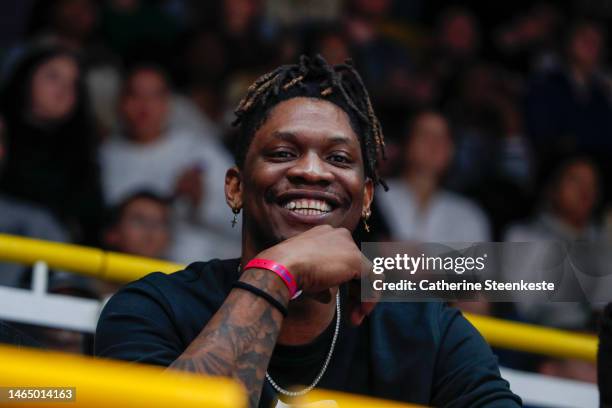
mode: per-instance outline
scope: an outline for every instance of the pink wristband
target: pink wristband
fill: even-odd
[[[253,268],[264,269],[269,270],[273,272],[279,276],[283,281],[287,287],[290,293],[290,298],[294,299],[300,295],[301,291],[298,292],[297,285],[296,281],[292,274],[288,271],[286,267],[281,264],[275,262],[270,260],[255,258],[248,262],[244,269],[245,270]]]

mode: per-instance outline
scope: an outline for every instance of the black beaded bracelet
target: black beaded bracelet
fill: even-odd
[[[266,300],[273,306],[285,317],[286,317],[288,313],[287,308],[271,295],[261,289],[247,283],[240,281],[236,281],[232,286],[236,288],[242,289],[250,292],[257,296],[264,298]]]

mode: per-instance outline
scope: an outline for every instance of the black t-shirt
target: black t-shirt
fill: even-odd
[[[450,407],[518,407],[522,401],[509,390],[508,383],[500,377],[496,358],[482,337],[457,310],[435,302],[380,303],[358,328],[350,326],[343,310],[340,330],[335,350],[328,368],[317,387],[427,405]],[[225,300],[238,276],[238,259],[193,263],[184,270],[171,274],[153,273],[127,285],[111,298],[100,316],[95,339],[95,354],[104,357],[167,366],[177,359],[196,337]],[[286,388],[291,383],[310,384],[322,366],[331,342],[335,323],[330,326],[312,344],[296,347],[278,345],[274,350],[269,371],[275,381]],[[263,387],[260,407],[270,407],[278,395],[266,380]],[[346,295],[342,290],[343,301]]]

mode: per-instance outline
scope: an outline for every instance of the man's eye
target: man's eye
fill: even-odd
[[[350,159],[347,157],[343,155],[339,154],[334,154],[329,157],[329,160],[334,162],[347,164],[350,163]]]
[[[281,150],[277,151],[271,152],[269,156],[273,158],[278,158],[283,159],[295,157],[293,156],[295,155],[291,152],[286,150]]]

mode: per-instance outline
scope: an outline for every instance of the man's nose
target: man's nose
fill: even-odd
[[[334,176],[327,166],[330,165],[315,152],[310,152],[300,157],[288,171],[287,176],[290,180],[296,183],[323,184],[329,184],[333,180]]]

